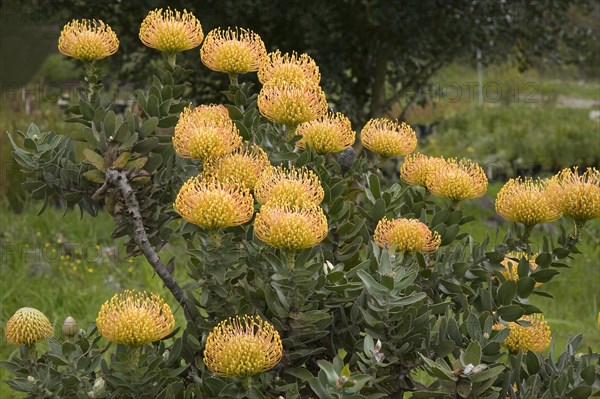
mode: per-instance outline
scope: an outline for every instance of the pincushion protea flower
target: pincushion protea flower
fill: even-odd
[[[519,281],[518,268],[518,260],[527,257],[527,254],[523,252],[510,252],[501,263],[504,266],[505,270],[501,272],[504,277],[508,280],[513,281]],[[538,266],[535,262],[537,254],[530,257],[529,262],[531,270],[535,271]],[[542,283],[536,283],[535,286],[538,287],[542,285]],[[515,261],[513,258],[519,259]]]
[[[267,154],[258,146],[252,145],[250,146],[239,147],[232,153],[219,157],[210,159],[204,164],[203,176],[206,178],[212,178],[224,182],[230,182],[241,186],[252,191],[258,179],[264,171],[271,167]]]
[[[266,171],[259,178],[254,188],[254,193],[258,202],[262,204],[273,204],[303,207],[307,207],[319,205],[322,201],[324,197],[324,192],[318,177],[314,172],[304,167],[297,169],[293,167],[289,169],[285,169],[280,166]]]
[[[158,295],[151,293],[126,290],[122,293],[116,294],[102,305],[96,320],[96,324],[100,334],[110,341],[131,346],[138,346],[160,340],[172,332],[175,323],[173,314],[168,304]]]
[[[581,176],[578,171],[578,166],[572,169],[568,168],[564,169],[551,179],[547,187],[546,192],[550,199],[550,204],[559,212],[567,216],[580,223],[584,223],[589,220],[600,217],[600,171],[594,168],[588,168]]]
[[[376,118],[368,121],[361,131],[361,143],[368,149],[386,158],[397,156],[403,156],[412,152],[416,149],[417,143],[416,133],[410,126],[403,122],[400,124],[384,118]]]
[[[509,328],[509,336],[502,342],[502,346],[506,347],[511,352],[525,351],[541,352],[545,351],[551,343],[551,331],[542,314],[525,315],[520,319],[531,323],[529,327],[522,326],[515,322],[508,322],[508,327],[499,323],[494,325],[494,330],[501,330],[505,328]]]
[[[225,30],[218,28],[209,32],[202,46],[200,53],[202,63],[213,71],[222,72],[234,75],[257,71],[260,66],[263,62],[267,54],[265,46],[259,35],[250,30],[241,28],[229,29]]]
[[[16,345],[23,345],[21,344],[31,345],[37,342],[45,339],[53,335],[53,328],[47,317],[40,311],[34,308],[24,307],[16,311],[14,315],[10,318],[6,324],[5,331],[5,338],[8,343]]]
[[[210,179],[200,180],[196,177],[192,177],[181,187],[174,204],[174,209],[181,217],[190,223],[212,230],[244,224],[252,218],[254,211],[254,203],[253,198],[248,189]]]
[[[560,216],[560,212],[551,206],[549,198],[546,189],[547,182],[540,180],[535,181],[529,177],[523,180],[520,177],[516,179],[510,179],[502,188],[497,195],[495,206],[497,213],[508,220],[521,223],[526,226],[531,227],[537,224],[557,220]]]
[[[173,139],[173,145],[178,155],[184,158],[203,159],[229,154],[242,144],[242,139],[236,126],[229,116],[227,109],[222,105],[202,105],[193,109],[185,108],[181,114],[178,122],[175,127]]]
[[[400,167],[400,178],[408,184],[415,185],[419,185],[425,187],[427,186],[427,182],[435,172],[446,164],[446,160],[440,157],[431,157],[420,153],[416,153],[407,156]]]
[[[261,114],[270,120],[293,128],[302,123],[316,119],[324,115],[327,111],[328,106],[325,95],[322,89],[318,86],[308,81],[292,85],[287,85],[276,82],[269,82],[264,85],[261,90],[258,97],[258,107]]]
[[[488,180],[482,168],[477,164],[469,160],[463,159],[459,161],[455,159],[450,158],[443,163],[439,163],[437,167],[432,167],[431,173],[427,178],[427,187],[430,192],[437,196],[455,201],[460,201],[480,197],[486,193],[488,185]]]
[[[423,223],[416,219],[397,218],[392,220],[383,217],[377,224],[374,235],[374,241],[382,248],[386,248],[396,244],[396,250],[413,253],[416,252],[428,253],[435,252],[438,248],[441,242],[441,238],[437,232],[432,233],[428,227]]]
[[[300,148],[304,149],[307,146],[314,149],[318,153],[322,154],[339,152],[344,150],[354,144],[355,138],[355,134],[351,126],[350,120],[342,114],[330,112],[318,119],[300,124],[297,128],[295,133],[302,138],[295,144]]]
[[[257,214],[254,223],[254,232],[259,239],[272,247],[293,251],[314,246],[321,242],[326,236],[328,232],[328,227],[327,220],[321,208],[315,206],[308,208],[292,208],[288,206],[268,205],[264,205]]]
[[[92,62],[109,56],[117,52],[119,45],[119,40],[109,25],[100,20],[74,20],[63,27],[58,42],[58,48],[61,53],[67,56],[86,62]]]
[[[277,51],[269,53],[258,71],[258,78],[260,83],[264,84],[270,81],[292,85],[308,81],[318,85],[321,77],[318,67],[313,59],[306,54],[299,55],[295,52],[282,54],[278,49]]]
[[[237,316],[221,322],[209,333],[204,350],[204,362],[210,371],[216,375],[241,378],[251,376],[271,369],[281,360],[283,348],[279,334],[272,325],[264,321],[260,317],[246,315],[241,318]]]
[[[149,12],[143,21],[140,28],[139,35],[140,40],[148,47],[153,48],[168,54],[172,54],[192,49],[200,45],[204,37],[200,21],[191,13],[185,10],[182,12],[168,8],[164,10],[161,8]]]

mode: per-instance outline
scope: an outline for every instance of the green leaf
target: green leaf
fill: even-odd
[[[159,124],[159,121],[157,117],[151,117],[143,122],[139,130],[142,135],[142,136],[146,137],[153,133],[156,128]]]
[[[543,252],[538,255],[535,259],[536,264],[541,267],[544,268],[548,266],[549,266],[552,261],[552,256],[551,254],[547,252]]]
[[[500,305],[510,305],[515,298],[517,293],[517,284],[513,281],[508,281],[503,282],[498,290],[497,294],[497,298]]]
[[[589,398],[592,393],[592,388],[589,386],[585,385],[581,385],[569,391],[568,396],[569,398],[576,399],[585,399]]]
[[[534,375],[538,373],[540,369],[540,362],[537,354],[531,351],[528,351],[526,357],[526,361],[527,371],[530,375]]]
[[[115,114],[112,110],[107,112],[104,118],[103,125],[104,131],[107,137],[114,136],[116,131],[115,132],[116,118]]]
[[[93,107],[86,101],[82,99],[80,99],[79,104],[79,108],[83,117],[87,120],[90,121],[94,118],[94,112],[95,114]]]
[[[385,287],[374,280],[373,277],[363,270],[358,270],[357,275],[362,281],[366,289],[371,295],[376,296],[380,296],[389,295],[389,290]]]
[[[524,298],[526,298],[530,296],[534,289],[536,284],[534,279],[530,277],[522,277],[524,278],[520,278],[517,282],[517,290],[519,297]]]
[[[560,273],[559,271],[552,269],[546,269],[542,270],[538,270],[531,274],[531,278],[533,278],[536,282],[545,283],[551,280],[552,278]]]
[[[107,168],[106,162],[103,156],[90,149],[87,148],[83,150],[83,154],[86,160],[100,171],[102,172],[106,172]]]
[[[86,179],[92,182],[100,184],[104,184],[104,183],[106,179],[104,173],[103,173],[96,169],[91,169],[93,170],[86,171],[83,175]]]
[[[481,361],[481,357],[482,353],[480,344],[476,341],[472,341],[467,348],[465,352],[461,354],[460,359],[462,363],[463,367],[465,367],[470,364],[474,366],[478,365]]]
[[[508,321],[515,321],[519,319],[525,313],[521,306],[517,305],[511,305],[509,306],[500,307],[497,311],[500,316],[503,320]]]

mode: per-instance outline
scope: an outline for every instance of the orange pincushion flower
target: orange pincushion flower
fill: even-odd
[[[548,195],[551,200],[551,204],[556,210],[578,222],[585,222],[592,219],[600,217],[600,171],[594,168],[589,168],[580,176],[577,166],[572,169],[568,168],[564,169],[551,179],[548,185],[547,190]]]
[[[440,157],[433,157],[427,156],[421,153],[415,153],[407,156],[400,167],[400,178],[408,184],[415,185],[419,185],[425,187],[427,186],[427,182],[436,171],[446,165],[446,160]]]
[[[370,119],[361,132],[361,143],[368,149],[386,158],[397,156],[404,156],[412,152],[416,149],[417,143],[416,133],[410,126],[403,122],[400,124],[384,118]]]
[[[307,208],[292,208],[288,206],[268,205],[263,205],[257,214],[254,223],[254,230],[255,234],[260,240],[273,247],[288,250],[297,250],[314,246],[321,242],[327,236],[328,230],[328,226],[326,217],[320,207],[315,206]]]
[[[261,114],[270,120],[287,126],[294,127],[302,123],[316,119],[324,115],[327,111],[328,106],[324,92],[319,86],[309,82],[300,83],[296,85],[287,85],[276,82],[268,82],[262,88],[258,97],[258,107]]]
[[[257,181],[264,171],[271,167],[267,154],[260,147],[255,145],[239,147],[232,153],[219,157],[209,159],[204,166],[203,175],[206,178],[214,178],[222,182],[230,182],[241,186],[252,191]]]
[[[7,342],[11,344],[18,345],[24,344],[31,345],[37,342],[45,339],[53,335],[53,329],[52,325],[46,316],[40,311],[34,308],[24,307],[16,311],[14,315],[10,318],[6,324],[5,331],[5,337]]]
[[[198,46],[203,41],[204,36],[200,22],[193,14],[185,10],[182,12],[167,8],[166,10],[158,9],[149,12],[143,21],[140,27],[139,36],[140,40],[148,47],[153,48],[165,53],[172,54],[192,49]]]
[[[117,294],[103,304],[96,320],[96,324],[100,334],[110,341],[133,346],[137,346],[156,341],[165,337],[173,331],[175,320],[169,305],[157,294],[127,290],[120,294]]]
[[[115,53],[118,49],[119,45],[119,41],[116,35],[109,26],[102,21],[82,19],[84,20],[73,20],[64,26],[59,38],[58,44],[58,48],[61,53],[67,56],[86,62],[91,62],[102,59]]]
[[[458,161],[452,158],[447,160],[433,169],[431,174],[427,178],[427,187],[431,193],[437,196],[450,199],[456,201],[460,201],[480,197],[486,193],[488,185],[488,180],[482,168],[477,163],[464,159]]]
[[[259,35],[250,30],[241,28],[223,30],[218,28],[209,32],[200,51],[201,61],[205,65],[210,69],[214,71],[227,73],[233,75],[257,71],[263,61],[266,57],[266,49],[264,44]]]
[[[173,145],[178,155],[184,158],[203,159],[229,154],[242,144],[242,139],[236,126],[229,116],[227,109],[222,105],[202,105],[193,109],[185,108],[181,114],[180,118],[175,127],[173,139]]]
[[[272,325],[258,317],[245,315],[243,318],[237,317],[220,322],[207,337],[204,354],[204,361],[209,370],[217,375],[242,378],[272,369],[282,358],[282,344],[279,334]]]
[[[441,238],[437,232],[433,232],[423,223],[416,219],[411,219],[399,218],[391,220],[384,218],[379,221],[375,230],[374,239],[377,244],[382,248],[386,248],[396,244],[396,251],[431,253],[437,250],[441,242]]]
[[[318,119],[300,124],[297,128],[296,134],[302,137],[296,144],[299,148],[303,149],[307,146],[314,149],[316,152],[321,154],[339,152],[344,150],[354,144],[355,138],[355,134],[351,126],[350,120],[341,113],[333,113],[331,112]]]
[[[324,196],[324,192],[318,177],[314,172],[304,167],[299,169],[293,167],[289,169],[285,169],[280,166],[264,172],[258,180],[254,188],[254,193],[258,202],[262,204],[273,204],[303,207],[307,207],[319,205],[323,200]]]
[[[497,196],[495,206],[497,212],[507,220],[521,223],[527,226],[530,226],[555,220],[561,216],[560,212],[551,205],[546,188],[547,182],[540,180],[535,181],[531,178],[527,178],[523,181],[520,177],[516,179],[511,179],[502,187]]]
[[[542,314],[534,314],[532,315],[526,315],[520,319],[531,323],[529,327],[522,326],[515,322],[508,322],[508,327],[499,323],[494,325],[494,330],[501,330],[505,328],[509,328],[509,336],[502,342],[502,346],[506,347],[511,352],[525,351],[541,352],[545,351],[551,343],[551,332],[549,327]]]
[[[297,55],[296,52],[283,54],[278,50],[268,54],[263,63],[258,71],[258,78],[260,83],[264,84],[270,81],[292,85],[308,81],[318,85],[320,81],[320,74],[319,69],[314,60],[306,54]]]
[[[181,217],[190,223],[209,229],[216,229],[244,224],[252,218],[254,211],[254,203],[253,198],[248,189],[210,179],[200,180],[193,176],[181,187],[174,204],[174,209]]]

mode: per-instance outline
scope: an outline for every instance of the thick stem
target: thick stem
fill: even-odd
[[[166,56],[167,61],[171,67],[175,67],[176,65],[176,53],[167,53]]]
[[[187,310],[187,300],[183,291],[161,260],[149,241],[143,222],[139,204],[134,191],[128,180],[125,172],[109,168],[105,173],[107,183],[118,189],[125,202],[127,212],[133,225],[132,237],[151,266],[167,288],[186,311],[186,315],[190,313]],[[105,190],[104,185],[98,190]]]
[[[531,255],[531,244],[529,239],[534,226],[535,225],[525,225],[523,235],[521,239],[521,244],[525,247],[528,260],[529,261],[531,261],[530,257]]]
[[[128,354],[130,366],[130,368],[132,371],[137,369],[138,368],[141,351],[142,347],[140,346],[131,346],[129,347],[128,348]]]
[[[229,74],[230,84],[231,86],[235,86],[237,87],[239,85],[238,80],[238,75],[236,74]]]
[[[218,229],[212,229],[214,230],[210,230],[209,234],[211,241],[211,242],[215,249],[216,249],[220,248],[222,241],[220,233]]]
[[[287,251],[285,251],[285,255],[286,263],[288,270],[290,273],[294,273],[295,269],[295,255],[296,255],[295,251],[291,250]]]

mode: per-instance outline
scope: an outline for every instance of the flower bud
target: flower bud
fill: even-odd
[[[169,350],[165,350],[165,351],[162,356],[163,361],[167,362],[169,358],[170,352]]]
[[[93,385],[92,392],[94,396],[92,397],[96,397],[104,392],[106,384],[104,379],[101,377],[97,377]]]
[[[27,378],[27,379],[30,383],[35,384],[36,380],[33,376],[29,375]]]
[[[78,323],[77,323],[76,319],[71,316],[68,316],[65,320],[63,324],[62,331],[63,336],[67,338],[73,338],[77,333],[79,329]]]

